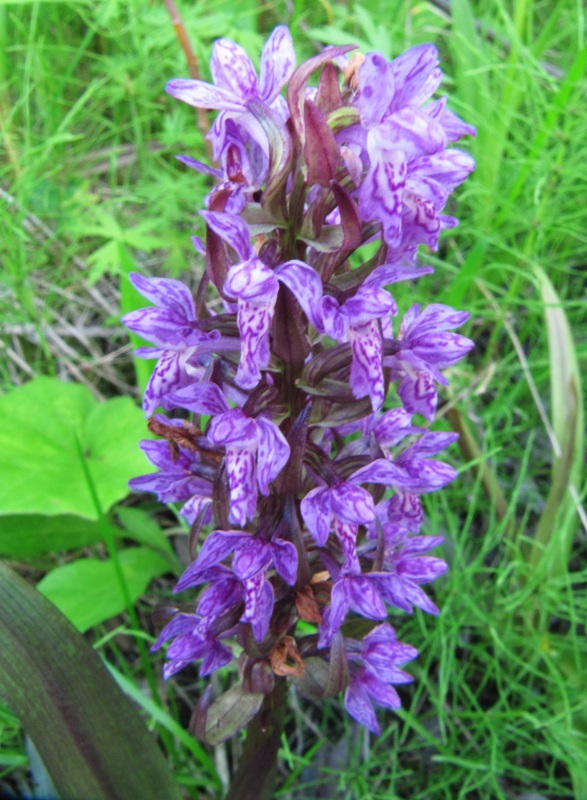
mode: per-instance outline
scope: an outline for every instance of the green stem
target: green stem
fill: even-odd
[[[276,678],[275,687],[272,693],[266,696],[260,710],[248,727],[243,752],[225,800],[272,800],[277,776],[277,757],[284,723],[286,694],[286,681],[282,678]]]

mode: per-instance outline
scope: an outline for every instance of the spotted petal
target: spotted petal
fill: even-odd
[[[253,449],[241,449],[227,448],[226,457],[226,466],[230,488],[230,509],[229,520],[243,527],[247,521],[255,516],[258,492],[255,471],[255,455]]]
[[[373,129],[368,135],[368,146],[371,165],[359,192],[359,208],[364,221],[380,220],[382,224],[385,241],[393,248],[401,243],[401,217],[403,209],[402,197],[407,175],[407,159],[405,153],[398,149],[388,149],[381,146]]]
[[[362,125],[371,126],[381,122],[394,97],[395,84],[392,66],[381,53],[374,52],[366,54],[365,59],[358,72],[358,79],[359,93],[357,101],[361,117]]]
[[[373,411],[377,411],[383,404],[385,397],[385,388],[382,364],[382,338],[380,325],[377,319],[361,325],[349,327],[348,332],[348,337],[351,344],[353,358],[351,364],[350,383],[354,396],[358,399],[369,395]]]
[[[173,310],[183,315],[186,320],[196,320],[195,308],[192,296],[187,286],[178,280],[153,277],[148,278],[132,271],[129,276],[133,285],[139,293],[159,307]]]
[[[442,80],[442,72],[437,68],[438,62],[438,52],[435,46],[431,44],[423,44],[411,48],[391,62],[391,69],[396,87],[396,91],[393,101],[393,108],[399,108],[406,105],[419,106],[433,94],[439,86]]]
[[[201,215],[212,230],[226,242],[230,245],[237,254],[241,261],[245,261],[251,257],[252,253],[251,238],[248,226],[243,219],[235,215],[223,212],[218,212],[200,211]]]
[[[291,76],[295,68],[296,58],[291,35],[288,28],[284,24],[276,27],[264,46],[261,58],[259,89],[260,97],[267,105],[271,105]]]
[[[245,110],[244,98],[237,96],[232,90],[220,88],[200,80],[184,79],[177,78],[169,81],[166,85],[164,90],[171,96],[194,107],[199,108],[219,110],[234,112],[241,112]]]
[[[247,99],[258,94],[257,76],[249,56],[241,46],[231,40],[225,39],[218,39],[214,45],[210,65],[212,77],[216,86],[223,90],[229,91],[233,96],[242,98],[243,107]]]
[[[269,483],[276,478],[289,459],[290,449],[289,445],[283,434],[275,424],[267,419],[260,417],[256,420],[258,439],[257,462],[257,479],[261,493],[266,496],[269,492]]]

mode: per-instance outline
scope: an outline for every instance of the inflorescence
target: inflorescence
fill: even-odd
[[[414,606],[434,615],[439,611],[421,587],[446,571],[445,561],[425,554],[443,539],[422,534],[422,495],[440,489],[455,478],[455,469],[436,458],[457,436],[413,424],[414,414],[432,422],[437,408],[437,384],[448,383],[441,371],[461,360],[474,344],[454,331],[470,317],[441,303],[408,308],[396,327],[397,305],[387,287],[433,273],[416,262],[420,243],[437,250],[440,230],[456,226],[457,220],[442,213],[449,196],[475,167],[470,155],[448,145],[476,131],[447,108],[445,97],[430,101],[443,79],[434,45],[417,45],[391,62],[378,53],[348,56],[353,47],[330,47],[297,67],[289,29],[281,25],[273,31],[263,50],[259,77],[243,48],[224,38],[215,43],[211,63],[212,83],[178,79],[168,82],[167,93],[193,106],[220,111],[209,134],[218,169],[185,156],[177,157],[186,165],[217,179],[201,214],[206,224],[206,240],[192,239],[207,265],[195,295],[179,280],[131,275],[135,288],[155,305],[126,315],[124,325],[154,345],[137,351],[142,358],[158,359],[143,399],[150,430],[162,438],[141,443],[158,472],[133,479],[133,490],[155,492],[163,503],[180,503],[194,543],[204,528],[210,530],[175,591],[202,589],[192,613],[177,612],[163,630],[154,648],[169,641],[165,677],[200,659],[199,675],[208,675],[231,662],[238,649],[241,691],[262,694],[272,691],[277,676],[293,675],[301,691],[318,698],[344,691],[346,711],[373,732],[380,731],[372,703],[396,709],[401,703],[393,685],[412,680],[400,667],[417,655],[415,648],[398,641],[388,618],[388,606],[411,614]],[[351,268],[348,259],[366,243],[376,243],[366,263]],[[309,77],[320,72],[317,88],[308,85]]]

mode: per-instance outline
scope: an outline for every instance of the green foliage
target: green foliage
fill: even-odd
[[[80,385],[64,383],[44,377],[39,378],[0,397],[0,413],[7,423],[0,432],[0,447],[4,455],[0,467],[0,514],[34,513],[48,515],[73,514],[93,520],[99,519],[99,512],[84,472],[84,464],[92,478],[100,508],[107,510],[128,494],[127,482],[130,478],[148,470],[149,463],[138,447],[138,441],[144,437],[144,417],[129,398],[117,398],[98,404],[87,388]]]
[[[122,589],[116,567],[111,561],[88,558],[81,558],[72,563],[56,567],[36,585],[38,590],[51,601],[78,630],[84,632],[125,611],[129,600],[134,603],[144,592],[152,579],[171,570],[169,560],[147,548],[127,548],[119,554],[118,561],[126,590]]]

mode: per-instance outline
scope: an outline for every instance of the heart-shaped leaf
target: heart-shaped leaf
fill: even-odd
[[[63,566],[58,567],[44,577],[36,587],[44,595],[82,632],[124,611],[127,606],[115,565],[111,560],[101,560],[88,558],[79,560]],[[171,570],[169,559],[148,548],[128,548],[118,554],[118,559],[130,601],[133,602],[143,594],[152,578]]]
[[[136,443],[146,435],[143,415],[130,398],[116,398],[100,404],[86,387],[45,377],[40,377],[0,397],[0,453],[0,514],[35,514],[51,515],[72,514],[95,520],[100,516],[86,477],[83,460],[92,479],[102,511],[106,510],[128,493],[127,483],[130,478],[150,471],[149,463]]]

